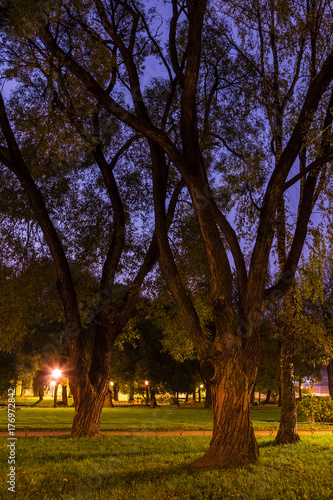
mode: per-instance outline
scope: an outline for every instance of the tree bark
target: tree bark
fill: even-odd
[[[256,385],[254,385],[251,396],[251,405],[252,405],[254,404],[255,394]]]
[[[281,417],[279,429],[275,441],[276,444],[297,443],[300,439],[297,432],[297,416],[295,392],[293,360],[294,350],[289,340],[287,335],[285,335],[282,341],[281,352]]]
[[[235,355],[219,366],[213,380],[209,383],[212,399],[214,424],[213,429],[213,434],[209,449],[203,456],[194,462],[195,467],[210,467],[214,466],[221,467],[232,465],[244,465],[257,462],[259,458],[259,452],[250,416],[250,403],[254,380],[249,378],[244,371],[240,356]]]
[[[328,383],[329,393],[332,399],[333,399],[333,360],[332,359],[328,365],[326,366],[328,378]]]
[[[302,399],[302,377],[299,377],[299,401],[303,400]]]

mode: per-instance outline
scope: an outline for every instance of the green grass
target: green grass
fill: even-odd
[[[172,408],[168,406],[160,406],[154,409],[143,407],[126,407],[104,408],[102,413],[101,424],[101,430],[120,430],[141,429],[153,430],[204,429],[211,430],[213,426],[212,411],[199,407],[188,407]],[[58,429],[62,430],[71,428],[75,408],[32,408],[28,407],[16,411],[16,429]],[[277,428],[280,417],[280,409],[276,407],[269,407],[259,408],[255,407],[251,410],[254,429],[272,429]],[[7,430],[7,411],[4,406],[0,411],[0,429]],[[306,428],[311,425],[299,418],[299,428]],[[316,428],[320,428],[320,424],[315,424]]]
[[[320,500],[333,498],[332,478],[333,474],[333,438],[329,436],[305,436],[299,444],[280,447],[273,446],[273,439],[269,437],[258,438],[260,449],[260,464],[240,468],[216,469],[201,471],[194,470],[188,466],[206,450],[210,440],[206,437],[143,437],[142,436],[106,436],[97,439],[60,437],[56,438],[20,438],[16,444],[16,476],[17,492],[12,498],[25,499],[94,500],[98,499],[127,500],[132,498],[143,500],[236,499],[249,500],[253,499],[286,500],[297,499]],[[5,477],[8,472],[7,458],[8,454],[7,442],[3,437],[0,441],[0,464],[1,476]],[[0,487],[0,498],[10,498],[6,491],[6,483],[2,481]]]

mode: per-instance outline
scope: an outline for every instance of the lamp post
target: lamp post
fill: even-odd
[[[204,386],[201,384],[199,388],[199,403],[201,403],[201,390],[202,390]]]
[[[148,391],[149,381],[147,380],[145,380],[146,394],[146,406],[150,405],[149,404],[149,389]]]
[[[113,402],[113,393],[114,383],[112,380],[110,383],[111,390],[110,388],[110,399],[111,401],[110,400],[111,407],[114,407]]]

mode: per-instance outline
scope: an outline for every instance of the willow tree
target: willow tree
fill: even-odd
[[[261,1],[257,2],[234,2],[229,7],[235,17],[242,41],[242,48],[237,47],[259,73],[264,109],[271,134],[271,146],[273,161],[277,165],[283,153],[284,145],[293,129],[294,119],[290,118],[297,110],[299,100],[303,99],[309,84],[314,81],[320,69],[320,61],[327,49],[322,46],[323,38],[330,35],[329,2],[305,2],[297,12],[293,13],[293,2],[285,3]],[[303,130],[303,143],[298,153],[299,159],[300,185],[298,190],[285,189],[281,196],[276,212],[276,226],[277,258],[280,273],[283,273],[287,260],[289,235],[288,230],[292,220],[296,223],[302,209],[303,197],[314,207],[325,184],[327,165],[321,158],[328,156],[331,148],[331,132],[333,92],[330,98],[325,98],[320,104],[321,112],[317,114],[316,120],[320,120],[323,132],[316,137],[311,130]],[[282,409],[281,420],[276,442],[281,444],[298,441],[293,366],[294,348],[292,329],[287,326],[296,314],[295,293],[292,286],[284,295],[285,333],[281,340],[281,387]],[[257,33],[258,47],[258,61],[251,54],[252,34]],[[317,167],[308,178],[303,174],[311,159],[317,161]],[[305,69],[307,78],[300,78]],[[294,184],[291,180],[289,187]]]
[[[9,224],[8,217],[17,224],[20,220],[22,240],[29,239],[29,250],[35,251],[34,259],[40,262],[43,254],[52,255],[59,294],[62,301],[64,322],[66,338],[60,347],[64,356],[65,345],[69,361],[67,367],[71,390],[74,397],[75,413],[72,429],[72,436],[94,436],[99,434],[101,413],[109,381],[111,357],[114,342],[122,332],[135,307],[144,279],[156,262],[158,255],[156,236],[147,215],[152,201],[149,197],[150,185],[149,177],[144,173],[149,163],[137,135],[127,136],[104,120],[100,106],[86,100],[83,107],[83,93],[73,91],[73,79],[54,70],[51,57],[34,67],[32,63],[34,48],[23,47],[17,58],[27,71],[20,72],[14,65],[10,68],[15,76],[17,86],[7,104],[0,95],[0,124],[1,134],[0,157],[2,176],[6,183],[1,190],[10,192],[12,205],[19,208],[18,199],[28,210],[3,209],[3,224]],[[94,275],[96,284],[84,297],[75,277],[75,267]],[[169,225],[171,221],[183,183],[170,184]],[[94,331],[93,347],[90,353],[85,344],[87,322]],[[21,45],[8,36],[2,47],[7,55]],[[136,236],[133,223],[141,217],[147,220],[147,226]],[[114,291],[117,281],[121,280],[126,285],[121,296]],[[28,237],[28,227],[31,221],[40,228]],[[141,172],[140,178],[132,167],[134,156],[136,163],[140,162]],[[29,252],[22,253],[23,268],[28,269]],[[111,80],[110,91],[114,80],[112,63],[108,74]],[[24,337],[15,338],[6,341],[12,346]],[[14,266],[10,258],[6,265]],[[19,276],[20,268],[12,272]]]
[[[241,55],[233,49],[232,30],[227,29],[219,11],[205,0],[171,1],[172,12],[165,10],[160,14],[144,8],[140,2],[116,0],[62,1],[51,9],[41,2],[37,24],[26,23],[28,4],[17,0],[6,15],[15,19],[14,36],[26,38],[31,46],[38,46],[40,57],[51,53],[61,71],[69,71],[77,81],[109,114],[146,138],[152,167],[156,237],[161,270],[195,346],[203,375],[208,382],[212,396],[214,423],[213,436],[208,451],[195,463],[199,467],[215,465],[244,464],[258,461],[258,448],[250,418],[250,400],[258,365],[258,321],[269,302],[281,298],[290,288],[302,250],[312,209],[317,181],[316,168],[333,158],[332,151],[308,152],[308,164],[299,175],[290,178],[306,137],[315,136],[317,126],[322,127],[321,105],[325,106],[333,77],[333,50],[326,32],[326,48],[317,64],[317,75],[312,78],[307,64],[310,39],[309,30],[304,34],[306,46],[297,83],[303,83],[298,89],[289,128],[285,133],[279,157],[275,162],[273,154],[264,161],[253,161],[261,143],[271,145],[271,132],[264,129],[257,145],[253,143],[251,104],[256,112],[265,109],[265,94],[249,92],[259,88],[258,82],[263,75],[260,67],[249,70],[252,64],[262,57],[258,48],[258,33],[254,31],[251,52]],[[166,210],[168,175],[170,162],[184,180],[195,211],[209,271],[210,306],[215,328],[212,334],[203,329],[192,296],[192,289],[181,280],[168,237],[168,220]],[[300,204],[284,262],[276,282],[267,287],[267,276],[276,223],[276,213],[282,197],[300,178],[304,179],[304,195]],[[242,242],[225,207],[219,201],[219,187],[227,188],[231,176],[234,181],[233,188],[244,199],[235,206],[238,214],[252,200],[257,207],[252,225],[252,243],[246,255],[242,248]],[[102,46],[116,56],[119,84],[110,93],[99,72],[89,65]],[[164,94],[156,93],[155,106],[151,106],[152,91],[145,91],[142,77],[147,56],[163,67],[163,73],[154,83],[164,89]],[[267,81],[270,86],[279,85],[281,94],[290,105],[290,88],[295,88],[294,75],[286,74],[283,81]],[[220,151],[223,160],[214,173],[214,158]],[[292,17],[300,12],[292,9],[294,2],[284,2]],[[297,64],[296,52],[290,51],[290,64]],[[243,1],[244,8],[258,4]],[[300,32],[295,27],[296,44]],[[274,9],[275,2],[270,2],[269,9]],[[254,201],[254,188],[259,196]],[[309,21],[305,12],[303,22]],[[280,38],[284,36],[282,24]]]

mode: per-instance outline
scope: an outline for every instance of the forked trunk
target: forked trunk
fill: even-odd
[[[230,465],[244,465],[258,461],[259,453],[250,416],[250,403],[254,380],[250,381],[243,369],[242,360],[235,356],[222,364],[210,383],[214,422],[213,433],[209,448],[203,457],[199,458],[193,465],[197,467],[222,467]]]
[[[294,350],[286,335],[282,341],[281,352],[281,417],[279,429],[275,441],[276,444],[280,444],[295,443],[300,440],[297,431],[297,415],[294,380],[294,367],[293,362]]]
[[[328,383],[329,393],[332,399],[333,397],[333,360],[331,360],[329,364],[327,366]]]

